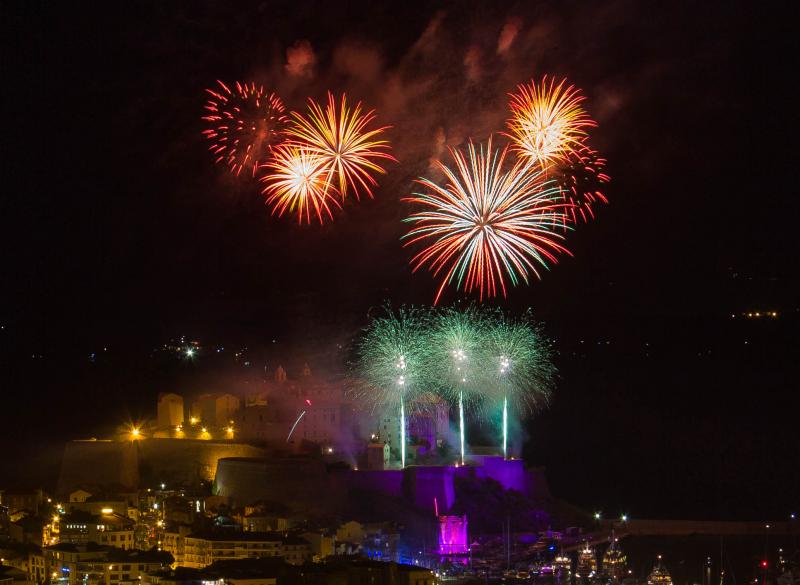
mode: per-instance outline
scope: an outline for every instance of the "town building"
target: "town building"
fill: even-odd
[[[199,419],[199,423],[206,426],[206,428],[226,428],[230,425],[235,413],[239,410],[240,404],[239,398],[229,393],[223,393],[221,394],[205,394],[200,396],[193,406],[192,411],[192,416]]]
[[[66,543],[61,543],[51,547],[46,547],[43,551],[44,574],[51,585],[112,585],[132,583],[140,583],[142,578],[149,573],[165,569],[173,560],[169,554],[157,551],[124,550],[113,547],[90,544],[82,545]],[[40,575],[36,571],[32,571],[31,577]]]
[[[10,517],[19,512],[28,512],[32,514],[38,514],[40,506],[45,502],[46,496],[41,488],[33,490],[4,490],[0,491],[0,504],[7,508]]]
[[[182,396],[174,393],[160,393],[158,397],[157,410],[157,426],[161,429],[169,429],[181,427],[184,421],[184,401]]]
[[[93,543],[115,547],[126,550],[135,548],[134,541],[134,522],[126,516],[116,513],[109,509],[104,509],[101,514],[97,515],[81,511],[75,511],[64,515],[60,521],[60,542],[65,543],[82,545]]]
[[[251,532],[220,531],[189,534],[183,538],[183,551],[177,550],[177,558],[183,558],[181,566],[193,568],[203,568],[219,561],[253,558],[282,558],[290,564],[301,564],[311,559],[311,551],[309,543],[299,537],[272,532]]]

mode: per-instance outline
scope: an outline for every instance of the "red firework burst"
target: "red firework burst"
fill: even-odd
[[[209,149],[216,157],[216,162],[226,164],[237,177],[244,168],[251,168],[254,177],[258,167],[263,164],[270,155],[270,147],[282,142],[288,119],[285,108],[279,97],[273,93],[267,93],[262,86],[236,82],[233,91],[224,83],[218,80],[219,89],[206,89],[210,97],[204,108],[209,112],[202,119],[209,123],[210,127],[202,132],[212,143]]]

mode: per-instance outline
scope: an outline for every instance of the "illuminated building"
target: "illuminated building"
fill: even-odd
[[[68,500],[71,503],[82,503],[87,501],[93,494],[83,489],[79,488],[69,493]]]
[[[74,511],[60,518],[60,543],[82,544],[93,543],[111,546],[126,550],[134,548],[134,522],[125,516],[113,512],[96,515],[78,511]]]
[[[418,445],[421,453],[437,448],[449,433],[449,413],[450,407],[448,403],[432,394],[427,394],[409,403],[408,408],[409,415],[407,419],[406,439],[409,445]],[[400,461],[400,447],[402,438],[400,418],[397,412],[393,408],[386,411],[379,417],[377,429],[374,424],[374,415],[371,411],[362,414],[369,421],[361,424],[361,427],[373,433],[390,447],[393,459]],[[416,450],[410,448],[408,454],[412,457]]]
[[[169,566],[171,559],[168,554],[157,551],[128,551],[106,546],[80,545],[62,543],[55,546],[45,548],[42,553],[44,564],[44,573],[52,585],[82,585],[88,583],[92,585],[113,585],[124,583],[137,582],[149,573],[163,569]]]
[[[219,427],[223,428],[228,426],[229,421],[233,419],[235,413],[239,410],[240,404],[239,398],[227,393],[221,394],[207,394],[201,395],[193,406],[192,415],[199,413],[199,420],[205,425],[212,427]]]
[[[287,433],[286,424],[279,420],[278,413],[275,408],[266,404],[247,405],[238,411],[234,417],[236,431],[238,440],[265,442],[278,444],[285,441]]]
[[[655,565],[648,577],[647,581],[647,585],[672,585],[672,580],[671,576],[663,564],[661,555],[659,555]]]
[[[382,443],[376,442],[374,443],[369,443],[367,447],[367,468],[373,470],[382,470],[388,468],[390,460],[390,448],[388,443]]]
[[[443,515],[439,517],[439,535],[438,552],[445,555],[456,554],[466,554],[469,549],[469,545],[467,533],[467,515],[460,516]]]
[[[184,538],[183,562],[181,566],[197,568],[203,568],[217,561],[250,558],[281,557],[290,564],[302,564],[311,558],[310,544],[302,538],[274,533],[245,532],[215,532],[190,534]]]
[[[584,579],[592,578],[597,572],[597,559],[594,550],[586,543],[583,549],[580,550],[576,569],[576,577]]]
[[[172,555],[176,566],[184,566],[185,539],[191,532],[191,527],[184,525],[177,525],[163,532],[162,539],[161,550],[162,550]]]
[[[617,581],[621,581],[625,575],[626,557],[619,546],[617,538],[612,536],[612,540],[609,546],[606,550],[603,556],[602,569],[605,574],[610,578]]]
[[[180,395],[172,393],[160,393],[158,397],[157,410],[157,423],[159,428],[165,429],[182,426],[184,420],[184,400]]]
[[[316,531],[312,532],[305,532],[301,535],[303,540],[307,541],[310,547],[314,562],[318,562],[334,554],[335,546],[335,539],[332,534],[328,534],[323,531]]]
[[[0,504],[8,508],[9,515],[13,516],[15,512],[26,511],[34,514],[38,514],[39,508],[46,499],[44,492],[40,489],[34,490],[6,490],[0,491]]]

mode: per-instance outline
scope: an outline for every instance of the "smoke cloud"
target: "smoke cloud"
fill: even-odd
[[[312,79],[314,72],[314,68],[316,61],[316,56],[310,42],[306,40],[299,40],[291,47],[287,48],[285,69],[289,76],[306,79]]]

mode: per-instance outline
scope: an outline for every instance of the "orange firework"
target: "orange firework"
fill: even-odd
[[[311,214],[312,210],[322,225],[325,215],[332,219],[330,204],[341,206],[332,194],[336,191],[328,183],[326,170],[320,157],[314,153],[297,145],[286,144],[275,147],[272,151],[272,155],[264,166],[266,173],[261,179],[266,185],[262,192],[267,196],[267,204],[272,205],[272,213],[281,216],[287,211],[298,213],[298,223],[311,223]]]
[[[239,175],[244,168],[251,168],[254,177],[257,169],[269,156],[269,147],[282,141],[288,119],[285,112],[285,108],[279,97],[272,93],[266,93],[263,87],[235,82],[235,92],[218,79],[219,90],[206,89],[211,97],[204,107],[209,112],[202,119],[211,125],[203,133],[212,143],[209,149],[216,157],[216,162],[228,165],[232,173]]]
[[[549,84],[546,75],[538,86],[534,81],[527,85],[519,85],[517,94],[509,94],[512,117],[507,123],[509,131],[507,135],[513,142],[515,150],[521,155],[539,163],[543,168],[553,162],[563,161],[572,152],[581,148],[586,137],[585,129],[596,126],[581,105],[585,99],[573,85],[566,86],[566,78],[556,85],[555,81],[551,78]]]
[[[358,200],[362,190],[372,198],[372,188],[378,185],[371,172],[385,174],[385,169],[379,164],[381,160],[397,161],[386,150],[390,148],[388,142],[378,137],[388,126],[368,130],[367,126],[375,119],[374,109],[362,114],[362,107],[359,101],[354,108],[348,108],[346,94],[342,95],[338,108],[333,95],[328,92],[328,105],[324,108],[309,98],[307,117],[295,112],[288,131],[289,141],[306,149],[320,159],[330,185],[338,184],[338,191],[343,199],[350,189]]]

